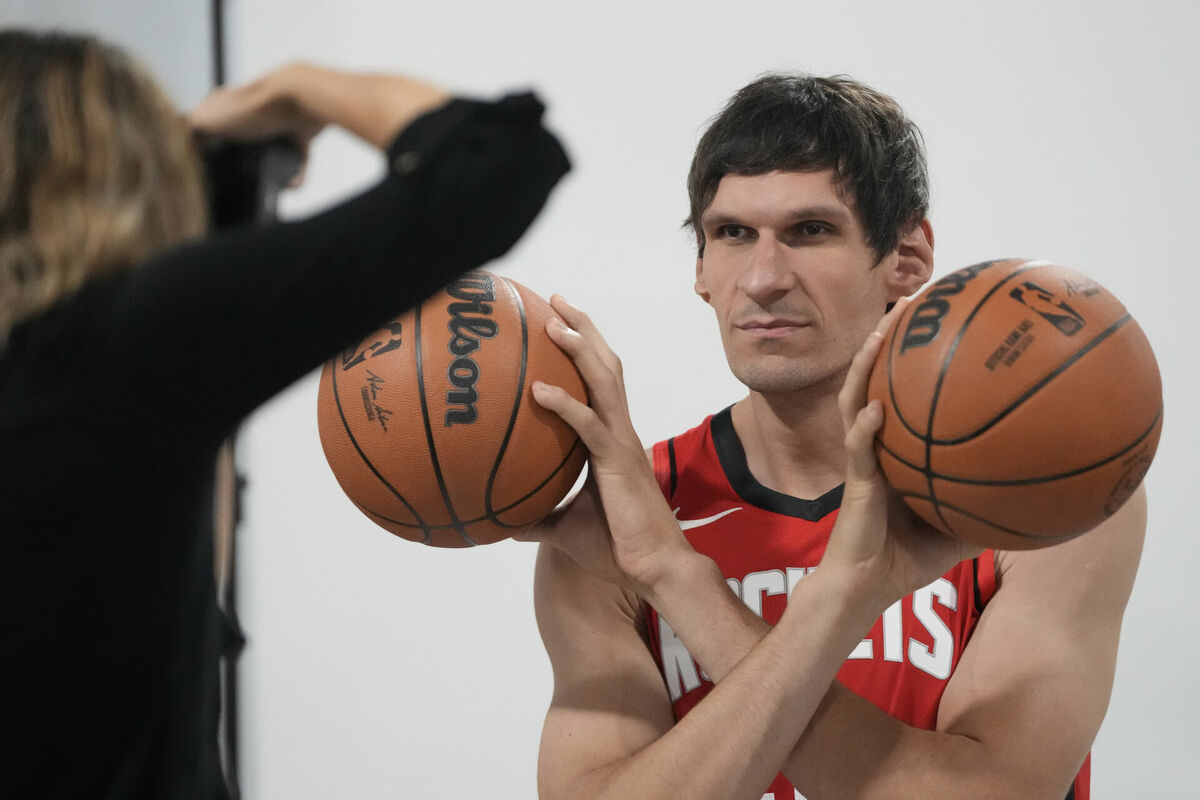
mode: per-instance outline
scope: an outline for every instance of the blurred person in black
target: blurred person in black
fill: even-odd
[[[542,105],[532,94],[514,94],[493,102],[456,98],[436,86],[400,76],[341,72],[298,62],[247,84],[216,91],[184,118],[146,71],[119,49],[83,35],[0,30],[0,664],[0,795],[47,798],[211,798],[224,796],[216,739],[221,625],[214,589],[210,512],[214,458],[221,444],[252,409],[349,344],[466,271],[506,252],[525,230],[569,165],[559,142],[541,125]],[[210,232],[197,135],[239,141],[285,137],[303,150],[325,125],[338,125],[384,151],[389,168],[380,183],[308,220]]]

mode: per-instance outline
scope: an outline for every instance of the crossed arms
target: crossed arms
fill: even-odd
[[[551,331],[588,377],[595,411],[571,407],[543,386],[534,393],[576,426],[592,451],[594,483],[563,514],[529,537],[541,539],[535,593],[539,624],[554,671],[555,687],[539,754],[539,790],[544,798],[758,798],[779,770],[810,800],[849,798],[1062,798],[1087,752],[1106,710],[1113,677],[1120,622],[1137,567],[1145,524],[1145,497],[1141,491],[1104,525],[1080,538],[1046,550],[997,554],[999,585],[943,694],[935,731],[920,730],[896,721],[834,681],[841,663],[889,603],[928,582],[973,551],[888,513],[886,492],[869,451],[874,421],[861,384],[874,357],[875,337],[859,352],[840,400],[850,464],[842,510],[822,566],[797,584],[780,621],[773,629],[756,617],[728,588],[712,560],[691,550],[675,525],[628,422],[619,367],[585,316],[561,302],[555,305],[577,332]],[[677,724],[647,641],[642,601],[657,608],[715,684],[715,689]]]

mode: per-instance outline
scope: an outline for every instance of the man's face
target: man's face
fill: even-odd
[[[753,390],[764,393],[791,392],[826,383],[839,388],[851,359],[883,314],[888,301],[897,299],[887,277],[894,272],[897,253],[889,253],[879,264],[856,212],[839,196],[831,169],[817,172],[774,172],[751,176],[727,174],[719,184],[714,199],[700,217],[705,240],[703,256],[697,260],[696,291],[716,312],[727,359],[735,376]]]

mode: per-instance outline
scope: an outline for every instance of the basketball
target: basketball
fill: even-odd
[[[915,512],[940,530],[967,541],[997,549],[1033,549],[1062,542],[1095,527],[1121,507],[1139,485],[1154,457],[1162,425],[1162,386],[1154,354],[1143,331],[1113,294],[1082,273],[1045,261],[1003,260],[982,263],[953,272],[930,285],[907,307],[886,338],[871,374],[868,395],[883,402],[885,419],[875,449],[887,480]]]
[[[530,386],[535,379],[560,386],[582,402],[588,402],[584,384],[572,361],[545,334],[545,324],[555,313],[545,300],[516,282],[488,272],[474,271],[459,278],[415,309],[399,317],[324,364],[318,391],[318,429],[325,456],[344,493],[370,520],[399,537],[437,547],[460,547],[493,543],[544,517],[565,497],[575,483],[586,458],[586,450],[572,429],[533,400]]]

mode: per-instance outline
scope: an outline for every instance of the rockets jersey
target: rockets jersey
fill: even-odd
[[[659,484],[692,546],[715,560],[730,587],[758,615],[774,625],[780,619],[793,586],[819,564],[841,502],[841,485],[815,500],[801,500],[762,486],[751,474],[728,407],[687,432],[653,446],[653,464]],[[990,549],[977,558],[955,566],[943,576],[888,608],[850,655],[837,675],[844,685],[898,720],[929,731],[935,727],[940,699],[985,606],[996,588],[994,553]],[[698,704],[714,686],[667,623],[649,606],[645,609],[652,653],[662,673],[677,720]],[[791,800],[802,797],[780,773],[773,782],[763,800]],[[1074,783],[1067,800],[1088,800],[1090,756]]]

